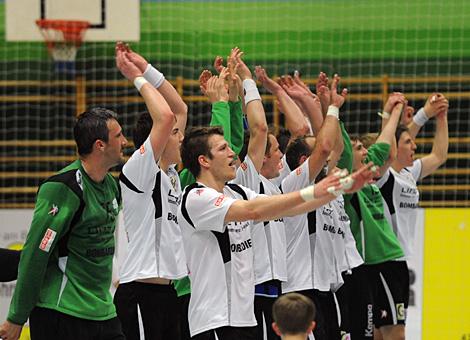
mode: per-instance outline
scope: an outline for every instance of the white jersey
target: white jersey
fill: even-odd
[[[282,283],[282,293],[313,289],[313,256],[315,240],[315,234],[314,230],[309,230],[308,219],[308,214],[304,213],[296,216],[284,218],[286,234],[287,250],[287,282]],[[287,193],[299,190],[310,185],[308,159],[303,164],[289,174],[282,182],[281,189],[283,193]],[[315,214],[314,211],[309,214]]]
[[[286,256],[286,240],[284,223],[282,218],[276,220],[261,222],[254,224],[252,228],[252,235],[254,258],[254,264],[255,284],[258,284],[275,279],[282,281],[287,281]],[[237,170],[237,175],[233,182],[249,188],[260,194],[273,195],[281,194],[280,189],[263,176],[259,174],[248,155]]]
[[[405,259],[410,259],[413,253],[415,241],[417,214],[416,208],[418,208],[419,198],[419,193],[416,182],[420,178],[422,166],[422,163],[419,159],[414,161],[413,166],[402,169],[399,173],[391,168],[377,181],[377,185],[380,189],[385,203],[385,216],[392,227],[402,247],[405,254]]]
[[[279,171],[280,175],[270,180],[276,187],[280,187],[282,182],[286,176],[287,177],[290,173],[291,171],[289,166],[287,163],[286,159],[286,155],[285,154],[282,158],[280,163],[279,164]]]
[[[362,258],[357,249],[355,240],[350,227],[350,221],[349,217],[346,212],[344,206],[344,197],[341,195],[332,201],[333,209],[337,212],[336,215],[339,220],[337,225],[339,225],[344,233],[343,232],[343,237],[344,245],[338,247],[334,249],[337,255],[341,272],[348,271],[359,266],[364,263]],[[344,250],[344,256],[340,255]]]
[[[251,234],[252,221],[224,223],[225,216],[230,207],[236,200],[245,199],[254,199],[258,194],[247,188],[232,184],[226,185],[222,193],[198,183],[186,187],[183,194],[182,203],[178,212],[178,218],[183,236],[183,241],[189,268],[189,275],[191,282],[191,295],[188,314],[190,332],[192,336],[208,330],[225,326],[242,327],[256,326],[256,320],[254,314],[254,287],[253,252]]]
[[[340,220],[340,216],[338,208],[338,204],[332,202],[338,203],[336,197],[336,200],[328,203],[317,209],[314,218],[309,218],[309,224],[315,224],[309,226],[310,231],[315,228],[316,238],[314,246],[313,268],[314,288],[321,291],[335,291],[344,283],[341,274],[341,263],[345,261],[344,232],[343,224]]]
[[[128,253],[120,271],[120,282],[125,283],[140,279],[155,278],[178,279],[187,276],[186,260],[183,246],[181,232],[177,222],[177,213],[181,197],[181,190],[178,175],[174,168],[170,167],[167,174],[161,170],[155,160],[149,137],[140,149],[135,151],[123,168],[120,178],[120,184],[122,193],[124,222],[128,240]]]

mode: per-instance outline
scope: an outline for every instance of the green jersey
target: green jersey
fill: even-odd
[[[396,236],[393,231],[385,216],[383,199],[379,189],[374,183],[366,186],[358,192],[345,199],[345,209],[350,218],[351,224],[351,230],[356,241],[356,245],[359,252],[363,258],[366,264],[376,264],[400,258],[404,256],[403,251]],[[378,166],[382,166],[388,158],[390,150],[390,145],[383,143],[376,143],[369,148],[366,163],[371,161]]]
[[[101,183],[94,182],[86,173],[80,161],[78,160],[61,170],[58,174],[47,179],[39,188],[33,219],[21,256],[18,279],[7,319],[14,324],[24,324],[35,306],[47,308],[76,317],[91,320],[107,320],[117,316],[110,291],[113,255],[115,248],[114,232],[116,219],[120,208],[120,193],[116,180],[108,173]]]

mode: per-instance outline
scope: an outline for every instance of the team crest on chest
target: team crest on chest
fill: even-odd
[[[175,191],[177,190],[177,177],[175,176],[171,176],[170,178],[170,182],[172,186]]]

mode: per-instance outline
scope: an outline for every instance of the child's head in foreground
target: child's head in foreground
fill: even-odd
[[[316,311],[315,306],[311,299],[303,295],[296,293],[289,293],[279,297],[275,302],[273,306],[273,322],[272,327],[278,336],[307,335],[315,328],[315,317]]]

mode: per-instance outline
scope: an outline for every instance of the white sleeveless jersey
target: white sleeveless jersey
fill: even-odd
[[[253,243],[251,236],[252,221],[224,223],[225,216],[231,205],[237,200],[254,198],[258,195],[250,189],[234,184],[227,184],[222,193],[199,183],[195,183],[185,188],[180,208],[178,212],[178,217],[183,237],[183,241],[188,263],[191,286],[191,296],[189,306],[188,317],[191,336],[213,329],[225,326],[242,327],[255,326],[254,305]],[[238,191],[233,189],[233,185],[237,187]]]
[[[380,189],[385,203],[385,216],[396,234],[405,254],[405,259],[409,259],[412,257],[416,238],[417,209],[419,205],[419,192],[416,183],[421,176],[422,163],[420,159],[414,161],[413,166],[402,169],[399,173],[391,168],[377,181],[377,185]]]
[[[120,282],[125,283],[140,279],[155,278],[177,279],[185,277],[187,273],[186,259],[183,247],[181,231],[178,225],[177,214],[181,196],[181,189],[178,174],[174,168],[170,167],[167,174],[156,164],[149,137],[140,149],[135,151],[123,168],[120,178],[120,183],[122,194],[124,223],[128,241],[128,254],[120,270]]]

